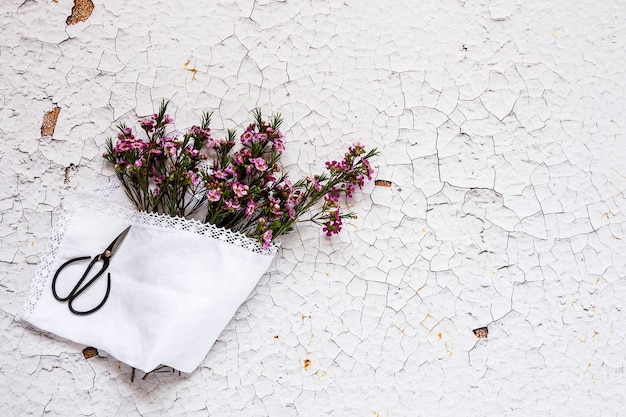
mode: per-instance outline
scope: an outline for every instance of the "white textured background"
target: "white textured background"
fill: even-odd
[[[626,6],[622,0],[540,1],[487,0],[397,1],[234,1],[96,0],[92,16],[80,24],[65,24],[74,3],[68,0],[2,0],[0,10],[0,407],[3,416],[209,415],[214,416],[542,416],[624,416],[626,267],[625,200],[626,152]],[[106,354],[85,361],[80,346],[24,328],[15,317],[27,292],[65,191],[79,187],[95,188],[107,183],[112,172],[100,156],[112,123],[148,114],[163,96],[172,99],[178,129],[192,125],[203,110],[216,109],[213,129],[245,124],[253,107],[284,114],[287,144],[286,165],[296,174],[319,170],[327,157],[337,157],[355,139],[382,150],[375,178],[394,182],[391,188],[368,185],[352,206],[360,215],[338,238],[328,239],[317,229],[304,226],[284,240],[283,251],[194,374],[159,373],[130,383],[131,369]],[[61,109],[53,136],[41,137],[42,118],[56,105]],[[489,338],[476,339],[473,328],[489,326]]]

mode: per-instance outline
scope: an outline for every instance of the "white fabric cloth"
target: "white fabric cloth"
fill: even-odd
[[[63,202],[63,211],[56,225],[20,316],[36,327],[73,341],[103,350],[125,363],[146,372],[162,364],[184,372],[191,372],[200,364],[219,335],[270,265],[277,250],[275,246],[265,252],[257,242],[242,235],[195,221],[138,212],[126,202],[124,193],[118,188],[108,197],[86,192],[76,192]],[[111,259],[107,272],[111,274],[111,290],[107,301],[101,309],[89,315],[81,316],[70,313],[67,302],[59,302],[52,295],[51,284],[55,271],[64,262],[77,256],[93,256],[103,252],[110,242],[129,225],[132,226],[126,238]],[[106,273],[91,287],[78,297],[72,306],[78,310],[87,310],[99,304],[106,290]],[[87,266],[88,260],[62,270],[57,282],[57,291],[62,296],[68,294]],[[97,263],[92,270],[98,271],[101,263]]]

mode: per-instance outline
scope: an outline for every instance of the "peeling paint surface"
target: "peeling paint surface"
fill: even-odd
[[[362,416],[446,415],[453,416],[554,415],[622,416],[626,378],[624,373],[626,325],[626,199],[626,75],[626,20],[621,0],[566,2],[468,1],[406,2],[224,0],[202,4],[188,0],[96,1],[79,16],[78,4],[67,0],[4,0],[0,5],[0,287],[0,403],[4,415]],[[282,253],[238,311],[196,373],[180,375],[165,367],[144,378],[103,351],[82,354],[85,348],[23,326],[15,320],[58,212],[62,194],[78,187],[97,188],[107,183],[113,172],[100,157],[113,124],[149,114],[162,98],[170,98],[177,128],[192,126],[204,110],[215,109],[213,130],[245,125],[254,107],[285,116],[286,168],[297,175],[322,169],[325,159],[336,157],[353,141],[381,149],[376,177],[352,203],[359,216],[338,236],[328,240],[319,229],[303,226],[284,239]],[[42,119],[57,107],[54,131],[43,136]]]

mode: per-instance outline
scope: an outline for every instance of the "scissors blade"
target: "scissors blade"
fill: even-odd
[[[108,257],[110,257],[114,254],[117,249],[121,244],[127,235],[131,227],[132,226],[129,226],[117,236],[106,249],[105,254],[107,251],[110,253]]]

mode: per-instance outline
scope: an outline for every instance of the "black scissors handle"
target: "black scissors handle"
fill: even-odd
[[[107,287],[105,295],[101,302],[95,307],[86,311],[79,311],[73,308],[73,302],[103,274],[108,267],[109,263],[109,258],[105,256],[99,255],[92,259],[84,273],[67,296],[61,297],[56,290],[56,282],[60,273],[64,268],[73,263],[83,261],[91,258],[89,256],[74,258],[62,264],[57,270],[52,281],[52,292],[56,300],[63,302],[68,301],[69,310],[73,313],[79,315],[86,315],[95,312],[103,306],[109,296],[111,284],[110,272],[107,275]],[[103,264],[100,270],[84,285],[82,285],[94,265],[97,261],[102,261]]]

